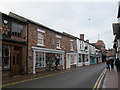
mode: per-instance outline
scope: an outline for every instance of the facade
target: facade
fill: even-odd
[[[89,46],[89,54],[90,60],[90,64],[96,64],[97,63],[96,59],[96,55],[95,46],[91,44]]]
[[[2,13],[2,25],[1,29],[2,33],[2,72],[3,76],[7,76],[11,75],[12,77],[12,75],[25,74],[26,68],[25,69],[26,60],[26,56],[27,40],[27,25],[26,21],[18,19],[12,17]]]
[[[58,56],[60,60],[59,64],[59,68],[62,69],[70,68],[75,67],[76,67],[77,63],[76,45],[76,37],[75,37],[64,32],[63,33],[59,32],[56,31],[40,24],[31,20],[27,19],[26,19],[28,23],[28,55],[27,59],[28,61],[27,68],[27,72],[30,73],[34,73],[34,74],[38,72],[46,70],[49,66],[50,69],[54,69],[51,67],[55,66],[55,57]],[[11,13],[11,16],[18,18],[24,18],[13,13]]]
[[[30,74],[34,74],[42,71],[49,70],[54,70],[55,68],[56,58],[60,58],[59,59],[58,69],[65,69],[74,68],[80,66],[88,65],[93,64],[97,64],[95,63],[100,62],[99,55],[99,49],[94,46],[94,45],[89,43],[89,40],[84,41],[84,34],[80,34],[80,38],[78,38],[74,36],[64,32],[60,32],[56,31],[38,23],[23,17],[10,12],[10,15],[2,14],[2,25],[1,29],[2,33],[2,64],[3,76],[7,75],[11,75]]]
[[[78,55],[77,53],[78,62],[77,66],[89,65],[90,64],[89,53],[89,46],[88,42],[87,42],[83,40],[82,37],[85,37],[83,36],[82,35],[84,34],[80,35],[81,37],[82,38],[81,39],[77,38],[77,51]]]
[[[104,42],[102,40],[98,40],[95,45],[97,48],[100,48],[102,56],[102,62],[106,61],[106,51]]]

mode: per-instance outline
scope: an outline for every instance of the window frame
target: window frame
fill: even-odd
[[[37,43],[37,45],[40,46],[46,46],[44,45],[44,41],[45,37],[44,39],[45,33],[46,32],[38,28],[37,30],[38,34],[37,40],[38,38]],[[39,33],[43,34],[42,38],[40,36],[39,38]],[[42,44],[38,43],[40,39],[41,40],[42,40]]]
[[[11,35],[16,37],[22,37],[22,33],[24,28],[24,25],[20,23],[12,22],[12,31],[11,31]],[[19,33],[19,30],[20,30],[20,33]],[[13,32],[13,30],[15,31]],[[13,29],[13,28],[15,28]],[[20,29],[20,28],[22,28]],[[15,29],[15,30],[14,30]]]
[[[73,40],[70,40],[70,50],[73,51]]]
[[[60,46],[61,37],[57,35],[56,36],[57,40],[56,43],[56,47],[57,49],[61,49]],[[57,46],[57,44],[58,44],[58,45]],[[58,48],[58,46],[59,46],[59,47]]]

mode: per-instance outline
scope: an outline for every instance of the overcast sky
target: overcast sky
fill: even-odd
[[[90,42],[93,43],[97,42],[98,38],[102,40],[103,40],[106,45],[107,48],[112,48],[113,44],[114,37],[113,36],[112,23],[117,22],[118,4],[117,0],[113,2],[72,2],[37,2],[39,1],[33,2],[1,2],[0,5],[0,11],[4,13],[9,14],[9,12],[12,12],[27,18],[38,22],[44,25],[57,31],[63,32],[63,31],[65,32],[73,35],[79,37],[80,34],[85,34],[85,40],[88,39],[89,39]]]

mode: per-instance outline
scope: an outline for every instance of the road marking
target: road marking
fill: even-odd
[[[97,84],[98,86],[98,82],[100,87],[100,84],[105,73],[106,73],[106,68],[105,68],[102,73],[101,73],[94,86],[93,89],[94,90],[96,89],[97,86],[98,88]],[[99,82],[99,81],[100,81],[100,82]]]
[[[43,76],[41,76],[33,78],[20,81],[15,82],[2,85],[0,85],[0,87],[3,87],[12,85],[25,82],[34,80],[47,77],[53,76],[59,74],[61,74],[67,72],[72,72],[70,71],[63,71],[63,72],[51,74]]]
[[[106,72],[106,68],[105,71],[102,76],[98,84],[97,89],[98,90],[100,87],[101,81],[102,81],[104,76]]]

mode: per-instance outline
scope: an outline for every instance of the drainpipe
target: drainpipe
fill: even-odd
[[[26,74],[28,74],[28,43],[29,31],[29,23],[27,21],[27,50],[26,54],[27,52],[26,61]]]

